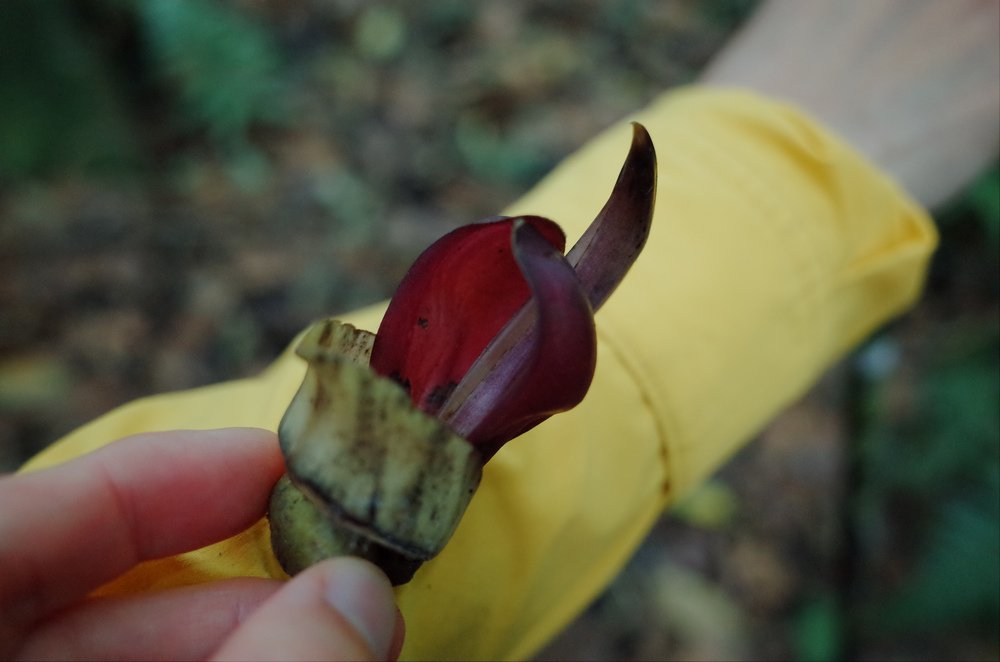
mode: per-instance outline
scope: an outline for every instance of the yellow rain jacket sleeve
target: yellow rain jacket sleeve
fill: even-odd
[[[457,531],[441,555],[424,566],[396,595],[408,627],[403,658],[519,659],[531,656],[588,604],[616,574],[667,505],[714,470],[783,407],[798,397],[831,363],[918,296],[936,236],[928,217],[893,183],[844,143],[793,108],[744,92],[693,87],[670,92],[634,117],[649,129],[659,156],[659,188],[651,234],[643,255],[598,316],[598,367],[590,394],[576,410],[555,417],[505,447],[486,467],[482,484]],[[304,364],[288,351],[258,377],[133,402],[77,430],[28,463],[28,470],[65,461],[128,434],[166,429],[256,426],[275,430],[304,373]],[[570,244],[594,217],[610,192],[630,142],[630,129],[623,121],[571,157],[506,213],[541,214],[564,225]],[[144,564],[98,591],[103,594],[149,590],[234,576],[283,576],[271,553],[266,520],[235,537],[195,552]],[[363,328],[376,329],[383,305],[340,317]]]

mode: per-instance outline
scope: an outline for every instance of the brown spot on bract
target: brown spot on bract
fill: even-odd
[[[417,325],[422,329],[424,329],[428,328],[429,324],[429,322],[426,318],[422,317],[418,317],[417,321]]]
[[[318,345],[322,346],[326,346],[329,342],[333,331],[333,324],[331,321],[327,321],[320,336],[318,340]]]
[[[314,393],[311,402],[312,406],[315,411],[321,411],[325,409],[329,403],[327,392],[321,380],[317,380]]]
[[[398,370],[394,370],[389,376],[389,380],[390,379],[395,382],[403,388],[408,396],[411,392],[411,383],[409,379],[402,376]]]
[[[426,403],[432,407],[434,411],[440,408],[452,393],[457,386],[457,382],[451,380],[448,384],[436,386],[426,398]]]

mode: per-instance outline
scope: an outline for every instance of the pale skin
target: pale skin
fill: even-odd
[[[92,455],[47,470],[0,479],[0,658],[97,659],[395,659],[403,642],[403,626],[388,582],[379,570],[357,559],[336,559],[317,564],[288,582],[245,578],[122,598],[92,599],[87,594],[141,561],[191,550],[239,532],[264,515],[269,491],[284,469],[274,434],[258,430],[233,429],[207,432],[173,431],[120,441]],[[862,2],[769,1],[705,71],[702,83],[744,86],[796,104],[846,138],[926,206],[935,206],[955,194],[996,155],[1000,134],[1000,4],[992,0],[866,0]]]
[[[93,454],[50,469],[3,478],[0,487],[0,659],[24,659],[395,659],[402,644],[403,626],[388,582],[381,572],[363,560],[344,558],[318,564],[290,581],[244,578],[125,597],[93,599],[87,594],[142,561],[195,549],[239,532],[264,515],[271,487],[284,470],[275,434],[250,428],[212,431],[177,431],[143,435],[116,442]]]
[[[836,132],[890,175],[923,205],[934,208],[960,192],[979,171],[997,157],[1000,135],[1000,3],[995,0],[898,0],[828,1],[772,0],[765,2],[701,75],[702,83],[748,87],[772,97],[792,102]]]

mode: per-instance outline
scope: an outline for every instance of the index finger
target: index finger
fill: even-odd
[[[139,562],[191,550],[240,532],[263,515],[271,488],[284,469],[274,433],[250,429],[227,429],[211,431],[178,431],[132,436],[89,455],[53,468],[0,480],[0,618],[13,627],[31,622],[54,609],[83,597],[86,593],[121,574]]]

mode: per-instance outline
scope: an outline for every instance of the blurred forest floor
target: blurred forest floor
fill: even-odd
[[[163,0],[0,3],[0,470],[8,470],[73,428],[135,397],[255,374],[310,320],[386,298],[421,248],[456,225],[495,214],[596,133],[669,87],[689,82],[751,10],[752,2],[548,1],[377,3],[295,0],[206,3]],[[618,580],[540,657],[544,659],[714,659],[765,658],[1000,659],[1000,370],[1000,181],[995,167],[938,218],[943,238],[922,303],[833,370],[712,479],[661,520]]]

